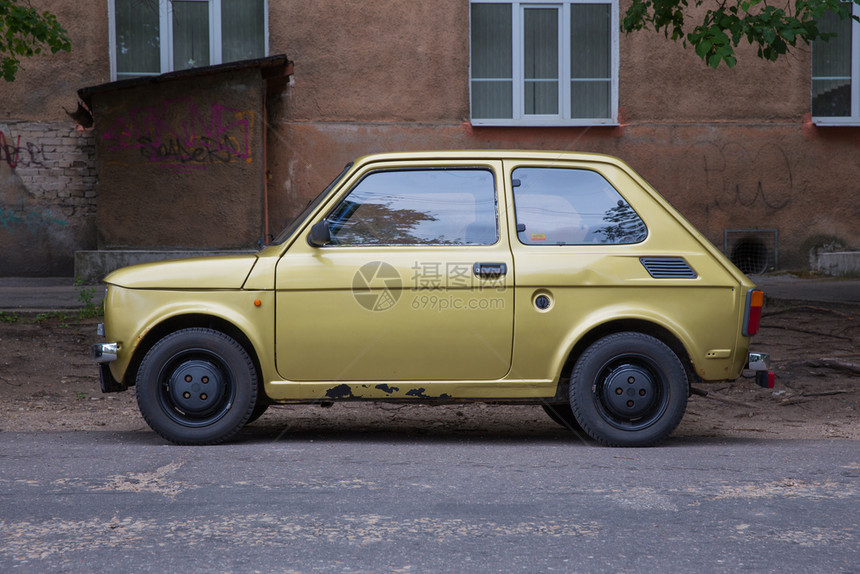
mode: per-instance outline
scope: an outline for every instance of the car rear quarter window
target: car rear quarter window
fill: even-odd
[[[327,218],[333,243],[339,245],[491,245],[498,241],[498,226],[495,177],[489,169],[434,169],[376,171],[365,176]]]
[[[528,245],[548,245],[631,244],[643,241],[648,234],[644,222],[620,194],[602,175],[590,170],[561,168],[521,167],[513,170],[512,181],[519,242]]]

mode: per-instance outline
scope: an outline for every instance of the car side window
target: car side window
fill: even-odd
[[[596,172],[580,169],[524,167],[513,170],[512,181],[519,242],[528,245],[544,245],[631,244],[643,241],[647,235],[647,229],[643,221],[612,185],[602,176]]]
[[[433,168],[428,169],[376,171],[365,176],[327,218],[333,243],[341,245],[490,245],[498,241],[498,226],[495,179],[493,173],[486,169]]]

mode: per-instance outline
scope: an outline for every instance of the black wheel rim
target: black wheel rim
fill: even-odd
[[[236,388],[235,378],[229,367],[218,355],[204,349],[192,349],[178,353],[165,363],[159,373],[158,399],[163,412],[176,423],[186,427],[201,427],[213,424],[227,414],[235,400]]]
[[[666,410],[669,400],[666,375],[655,362],[643,355],[631,354],[613,358],[606,362],[599,370],[592,387],[592,393],[599,415],[605,422],[618,429],[633,431],[644,429],[658,421]]]

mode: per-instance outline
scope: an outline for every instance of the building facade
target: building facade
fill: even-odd
[[[826,24],[841,28],[838,42],[813,49],[801,46],[775,64],[758,60],[752,48],[741,46],[736,68],[709,69],[692,50],[666,40],[659,32],[619,33],[618,21],[627,3],[618,1],[58,0],[33,3],[52,10],[70,33],[73,51],[27,60],[15,83],[0,86],[0,276],[74,274],[74,252],[117,248],[110,240],[125,225],[122,248],[253,249],[252,235],[275,233],[342,169],[343,165],[363,153],[431,149],[532,148],[608,153],[623,158],[652,184],[718,247],[725,249],[747,272],[807,267],[810,248],[860,248],[860,57],[854,57],[857,24]],[[244,113],[262,133],[247,153],[263,175],[249,184],[258,186],[257,234],[247,230],[247,210],[235,209],[241,241],[223,242],[225,211],[237,180],[224,174],[248,166],[237,160],[213,166],[211,148],[189,156],[192,164],[179,171],[145,159],[145,153],[104,144],[118,136],[95,106],[93,128],[78,128],[67,112],[78,106],[78,89],[286,54],[293,64],[290,81],[268,89],[263,103],[241,107],[234,96],[226,108],[180,80],[148,102],[159,132],[175,138],[177,149],[198,149],[202,137],[210,141],[227,114]],[[151,198],[165,203],[166,189],[183,190],[176,209],[159,212],[173,229],[197,229],[209,196],[222,197],[219,242],[197,234],[186,246],[157,225],[135,225],[135,212]],[[140,110],[143,98],[130,87],[127,100]],[[118,161],[142,160],[127,171],[115,169]],[[118,201],[120,194],[135,194],[137,202]],[[247,203],[248,191],[236,189],[236,197]]]

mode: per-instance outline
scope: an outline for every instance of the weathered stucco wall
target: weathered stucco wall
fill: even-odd
[[[0,274],[68,274],[74,250],[110,247],[207,249],[245,247],[262,234],[260,194],[267,180],[271,231],[275,232],[355,156],[378,151],[455,148],[521,148],[566,149],[611,153],[629,162],[720,247],[725,228],[778,228],[781,266],[805,267],[809,247],[833,237],[852,248],[860,248],[860,153],[860,127],[817,128],[809,123],[810,51],[802,46],[776,64],[758,60],[751,48],[741,48],[737,68],[710,70],[691,51],[664,39],[661,33],[642,32],[620,37],[620,128],[471,128],[469,124],[469,6],[466,0],[269,1],[270,54],[285,53],[296,63],[291,85],[268,100],[270,127],[263,129],[265,114],[257,109],[259,93],[219,91],[226,99],[217,102],[196,84],[146,100],[117,92],[116,101],[96,112],[96,129],[120,134],[114,124],[123,111],[159,108],[170,130],[214,118],[212,104],[254,113],[254,137],[267,138],[266,164],[258,152],[247,162],[208,163],[174,171],[150,159],[132,139],[99,140],[99,173],[93,173],[95,134],[77,132],[61,108],[74,109],[76,89],[109,81],[107,2],[103,0],[33,0],[36,8],[53,10],[71,34],[74,51],[28,60],[14,85],[0,84],[0,133],[10,142],[44,146],[43,166],[28,167],[0,154]],[[97,194],[103,235],[97,242],[93,212]]]
[[[590,151],[613,154],[629,162],[720,248],[725,229],[760,228],[779,229],[780,267],[805,267],[809,248],[829,236],[860,249],[860,195],[856,181],[860,181],[860,127],[816,128],[809,121],[810,65],[809,48],[799,48],[778,63],[760,61],[750,47],[741,47],[736,68],[708,69],[691,50],[648,31],[620,37],[620,128],[471,128],[468,122],[468,1],[444,0],[425,4],[393,0],[371,0],[357,4],[323,0],[312,3],[270,4],[271,49],[289,52],[296,63],[293,85],[273,110],[276,133],[269,154],[271,226],[290,220],[354,156],[379,151],[457,148],[530,148]]]
[[[30,4],[38,11],[49,10],[56,15],[61,25],[67,30],[72,46],[71,52],[59,52],[52,55],[48,49],[44,55],[22,60],[23,67],[12,84],[0,80],[0,121],[58,121],[73,128],[73,124],[62,108],[74,111],[77,103],[76,90],[87,85],[94,85],[110,81],[107,0],[31,0]]]
[[[100,249],[237,249],[253,247],[263,233],[263,132],[265,128],[262,79],[258,69],[250,69],[196,77],[144,83],[131,89],[118,89],[94,93],[92,97],[100,177],[98,188],[98,245]]]
[[[33,0],[32,5],[38,10],[52,10],[69,33],[73,48],[71,53],[48,54],[24,60],[15,82],[11,83],[0,80],[0,276],[71,276],[74,272],[74,251],[95,247],[96,180],[95,143],[92,133],[79,131],[64,110],[75,111],[77,104],[76,90],[86,82],[109,81],[108,43],[106,5],[103,0]],[[104,18],[92,16],[104,14]]]
[[[450,122],[468,118],[468,87],[467,76],[469,52],[468,39],[468,2],[464,0],[435,0],[431,3],[406,0],[364,0],[360,3],[331,0],[271,2],[269,7],[270,53],[286,53],[296,64],[295,85],[288,93],[289,120],[314,122],[344,120],[356,122],[431,121]]]
[[[472,129],[468,124],[453,126],[360,126],[330,123],[325,125],[297,124],[285,133],[285,147],[311,152],[287,167],[290,185],[281,196],[295,195],[296,199],[271,204],[283,214],[279,221],[287,220],[334,177],[348,160],[364,153],[396,149],[477,148],[509,148],[558,149],[607,153],[622,157],[700,229],[716,246],[722,247],[724,229],[773,228],[779,229],[780,266],[805,267],[810,240],[818,236],[833,236],[856,242],[860,215],[857,187],[860,169],[855,160],[836,169],[827,136],[816,137],[818,131],[808,126],[732,126],[725,128],[695,125],[647,125],[608,129],[535,130],[524,133],[516,128],[502,132],[495,128]]]

